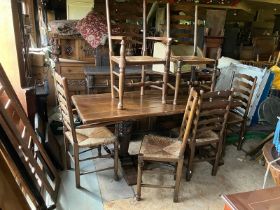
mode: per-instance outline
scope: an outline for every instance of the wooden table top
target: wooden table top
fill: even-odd
[[[226,203],[226,204],[230,209],[235,210],[246,210],[244,209],[261,210],[268,209],[275,210],[280,209],[280,187],[272,187],[274,188],[263,189],[247,192],[239,193],[228,195],[222,195],[222,197]]]
[[[124,110],[118,110],[117,107],[118,102],[118,98],[112,98],[110,93],[101,94],[83,95],[76,95],[72,96],[72,100],[83,123],[86,124],[95,123],[116,122],[139,119],[141,118],[155,116],[173,115],[174,114],[184,113],[187,100],[187,96],[183,99],[178,99],[178,105],[173,105],[173,97],[167,97],[167,104],[162,104],[161,99],[161,94],[157,91],[146,91],[146,94],[144,96],[140,96],[140,94],[137,90],[132,92],[126,92],[124,95]]]
[[[213,59],[201,57],[195,56],[171,56],[171,61],[175,62],[180,61],[186,64],[194,65],[203,64],[215,64],[215,60]]]

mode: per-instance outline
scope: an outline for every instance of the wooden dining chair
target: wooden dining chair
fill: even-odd
[[[189,182],[193,173],[193,161],[209,161],[214,160],[212,171],[212,175],[216,175],[219,161],[221,156],[223,141],[223,136],[225,129],[229,111],[232,100],[232,90],[225,90],[227,91],[206,92],[200,91],[200,96],[198,102],[198,106],[193,122],[193,126],[191,136],[188,140],[187,154],[188,154],[187,167],[186,178]],[[204,154],[205,158],[200,157],[200,159],[194,160],[195,155],[196,151],[200,151],[199,154],[201,154],[202,149],[207,147],[214,148],[214,154]]]
[[[181,134],[178,139],[149,135],[145,136],[142,142],[140,150],[138,157],[138,165],[137,188],[137,193],[136,197],[138,201],[141,199],[141,187],[169,188],[174,189],[174,194],[173,201],[178,203],[178,198],[180,182],[182,173],[182,169],[184,160],[184,156],[186,145],[188,140],[193,118],[196,110],[198,95],[196,91],[192,89],[189,95],[188,101],[186,107],[181,127]],[[175,186],[161,186],[149,184],[142,184],[142,177],[144,161],[151,161],[167,163],[176,163],[175,173],[176,175]]]
[[[241,106],[235,108],[234,110],[230,111],[227,123],[227,129],[229,129],[233,126],[239,125],[240,127],[239,139],[237,149],[240,150],[245,139],[244,136],[246,127],[246,123],[248,119],[248,115],[252,99],[256,85],[257,79],[257,77],[253,77],[245,74],[236,74],[233,79],[232,87],[234,90],[233,99],[238,102],[241,103]],[[226,132],[225,135],[226,137]]]
[[[75,169],[76,187],[79,188],[80,186],[80,175],[83,175],[109,169],[114,169],[114,179],[118,181],[118,142],[117,138],[108,128],[104,127],[98,127],[81,126],[75,127],[74,123],[73,112],[71,106],[71,102],[70,97],[68,91],[67,80],[65,77],[61,77],[58,73],[55,73],[55,80],[57,96],[62,117],[63,121],[65,147],[66,157],[66,166],[68,170],[70,167],[70,158],[74,163]],[[80,172],[80,167],[79,162],[96,159],[97,158],[111,158],[111,154],[102,155],[101,150],[101,145],[108,145],[110,144],[114,144],[114,167],[110,167],[93,171]],[[79,155],[85,152],[90,151],[96,148],[98,149],[98,156],[80,159]],[[69,150],[69,143],[73,145],[74,154],[72,155]],[[80,152],[79,149],[85,149]]]
[[[146,86],[152,88],[162,90],[162,103],[166,103],[166,98],[168,78],[170,53],[170,46],[171,40],[168,36],[164,37],[147,37],[147,30],[146,7],[147,1],[143,0],[142,5],[143,16],[140,20],[138,15],[140,10],[141,0],[137,0],[129,2],[115,2],[108,0],[106,0],[106,10],[108,34],[110,67],[111,85],[111,92],[113,99],[115,96],[115,90],[118,94],[119,100],[118,109],[123,109],[123,98],[125,86],[130,87],[141,87],[141,95],[144,95],[144,89]],[[147,40],[164,42],[167,46],[164,59],[147,55]],[[154,64],[164,64],[164,70],[162,80],[158,81],[148,81],[148,77],[146,77],[146,73],[145,66]],[[126,74],[125,70],[127,66],[134,66],[137,65],[142,66],[141,82],[137,82],[125,83]],[[127,46],[131,46],[134,45],[142,45],[142,55],[126,55],[131,54],[131,50],[127,50]],[[113,41],[118,41],[120,44],[120,51],[119,55],[114,55],[113,45]],[[166,7],[167,13],[167,31],[169,31],[169,13],[170,7],[168,2]],[[117,64],[119,68],[119,72],[114,69]],[[118,85],[114,84],[118,78]],[[142,35],[142,42],[141,39],[141,33]]]

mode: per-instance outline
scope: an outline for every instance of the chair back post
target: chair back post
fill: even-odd
[[[198,95],[194,88],[192,88],[189,95],[187,104],[186,106],[184,115],[180,131],[179,139],[182,139],[182,146],[181,146],[179,155],[180,157],[184,155],[186,147],[187,142],[189,138],[190,130],[192,126],[193,120],[194,115],[197,109]]]
[[[146,47],[147,48],[146,44],[146,40],[147,26],[146,10],[146,2],[147,4],[146,0],[143,0],[143,40],[142,51],[142,55],[144,56],[147,54],[146,49],[147,51]]]
[[[106,16],[107,22],[108,38],[109,50],[110,56],[113,55],[112,45],[112,41],[111,36],[112,36],[111,29],[111,22],[110,13],[110,9],[109,0],[106,0]]]
[[[168,1],[166,4],[166,30],[167,38],[170,38],[170,4]]]
[[[64,132],[69,131],[67,130],[71,131],[72,136],[75,144],[78,144],[77,139],[75,128],[73,115],[72,111],[70,98],[69,94],[68,83],[66,78],[65,77],[61,77],[56,71],[55,74],[55,83],[56,87],[57,99],[58,100],[61,113],[64,127]]]
[[[196,109],[194,118],[192,126],[193,127],[191,136],[190,140],[190,144],[192,142],[195,142],[197,130],[199,119],[200,112],[200,108],[202,104],[202,100],[204,92],[203,90],[200,90],[199,94],[199,98],[197,104],[197,109]]]
[[[226,126],[229,114],[229,113],[231,106],[233,98],[233,88],[231,88],[231,90],[229,91],[231,91],[229,96],[228,99],[229,102],[226,108],[226,114],[224,115],[224,119],[223,123],[222,128],[220,131],[219,136],[222,140],[223,139],[225,130],[226,130]]]

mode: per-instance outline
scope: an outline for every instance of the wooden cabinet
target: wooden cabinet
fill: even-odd
[[[52,41],[58,45],[59,46],[53,46],[59,49],[59,53],[60,53],[59,57],[61,58],[68,59],[91,62],[95,63],[95,49],[92,48],[82,37],[78,36],[65,36],[54,34],[52,34],[51,37],[54,40]]]
[[[58,63],[56,65],[56,71],[61,75],[67,78],[69,87],[70,94],[74,94],[85,93],[86,87],[85,77],[84,70],[86,66],[94,67],[95,63],[94,62],[86,61],[77,61],[79,60],[66,59],[60,58]]]

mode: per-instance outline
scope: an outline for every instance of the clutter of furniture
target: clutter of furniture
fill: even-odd
[[[184,163],[186,168],[186,180],[190,181],[195,174],[193,165],[198,161],[206,161],[212,164],[212,176],[216,175],[223,156],[226,136],[231,127],[236,126],[240,129],[237,149],[241,149],[245,139],[246,126],[254,121],[257,108],[269,90],[273,79],[272,73],[266,69],[243,65],[252,62],[257,66],[270,65],[275,47],[275,37],[265,42],[263,37],[254,39],[254,48],[257,61],[236,61],[230,60],[228,65],[222,65],[224,58],[220,56],[224,38],[222,30],[218,35],[210,35],[209,29],[205,31],[203,50],[198,47],[198,6],[185,7],[182,11],[177,4],[170,5],[170,1],[164,1],[165,21],[160,27],[164,34],[159,37],[148,35],[147,0],[136,0],[127,5],[125,1],[97,0],[95,11],[90,11],[86,17],[79,21],[55,21],[52,26],[52,31],[49,35],[52,43],[52,55],[55,62],[55,71],[53,75],[55,84],[56,96],[63,125],[66,169],[71,169],[71,159],[74,164],[76,188],[81,188],[80,176],[110,169],[114,169],[114,180],[118,180],[118,164],[120,160],[124,177],[129,185],[137,184],[136,199],[140,202],[142,187],[167,188],[174,189],[173,201],[178,203],[180,185]],[[4,130],[9,140],[4,147],[11,147],[16,157],[8,157],[12,160],[18,158],[32,173],[28,174],[34,185],[32,189],[28,189],[23,172],[16,165],[19,179],[35,202],[44,202],[43,188],[45,188],[55,204],[60,180],[56,168],[61,168],[61,157],[57,156],[57,145],[53,144],[48,149],[44,147],[51,136],[48,132],[48,126],[43,123],[35,124],[34,131],[6,75],[0,65],[0,131]],[[127,151],[134,121],[150,117],[171,116],[173,115],[183,115],[182,121],[177,138],[149,134],[144,136],[136,160]],[[142,182],[142,176],[150,162],[170,165],[176,169],[172,171],[174,175],[175,184],[171,186],[159,186]],[[81,170],[80,162],[99,158],[112,158],[113,166],[92,171]],[[93,25],[97,37],[91,39],[85,36],[85,25]],[[181,16],[185,17],[190,10],[195,14],[189,20],[193,24],[181,24]],[[276,183],[279,182],[279,166],[271,165],[271,170]],[[271,145],[267,144],[264,149],[265,158],[270,162],[272,158]],[[97,148],[97,156],[85,158],[80,157],[87,152],[91,152]],[[41,122],[40,117],[47,118],[46,106],[42,106],[42,116],[36,116],[36,122]],[[258,51],[263,43],[267,43],[266,50]],[[81,125],[75,125],[75,116],[81,120]],[[223,196],[227,203],[233,196]],[[217,77],[218,59],[221,73]],[[131,12],[132,7],[135,11],[133,22]],[[269,59],[260,65],[259,59]],[[108,149],[107,145],[113,145],[113,150]],[[102,148],[106,149],[106,154],[102,154]],[[43,92],[40,96],[44,99],[46,95]],[[176,30],[184,30],[176,34]],[[104,6],[99,8],[101,1]],[[279,52],[276,64],[280,57]],[[107,37],[108,47],[105,42]]]

